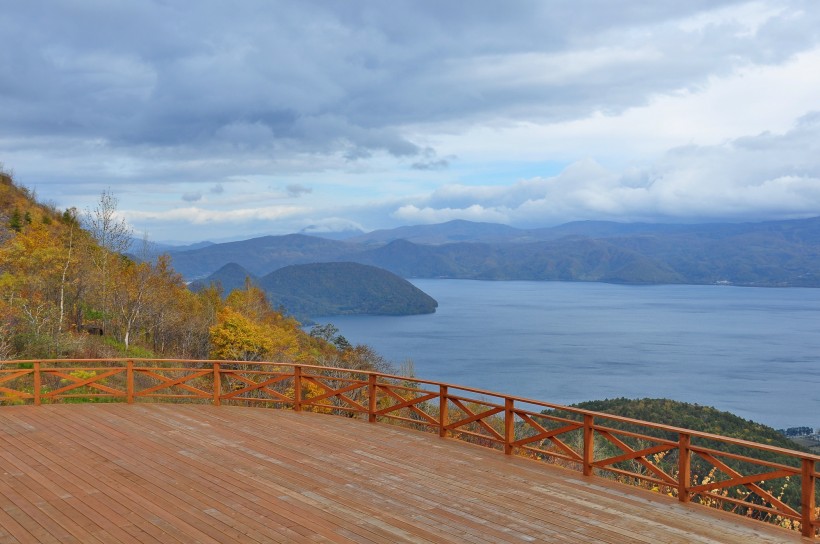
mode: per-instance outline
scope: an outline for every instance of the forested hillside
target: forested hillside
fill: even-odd
[[[31,191],[17,185],[9,174],[0,173],[0,359],[43,358],[84,358],[121,356],[205,359],[276,360],[369,369],[387,369],[388,363],[366,346],[353,346],[324,329],[314,336],[304,332],[298,322],[274,310],[262,290],[248,284],[227,294],[213,286],[195,293],[188,289],[165,255],[152,259],[125,255],[132,244],[132,233],[116,214],[117,200],[105,191],[96,207],[81,214],[75,209],[61,211],[38,203]]]
[[[651,398],[637,399],[615,398],[612,399],[589,401],[572,405],[573,407],[611,414],[683,428],[731,437],[739,438],[795,450],[798,445],[773,428],[744,419],[729,412],[721,411],[712,407],[664,399]],[[607,426],[618,426],[618,424],[607,422]]]
[[[312,317],[323,316],[364,314],[371,315],[413,315],[436,312],[437,301],[404,279],[381,268],[348,262],[335,262],[285,266],[260,278],[235,263],[229,263],[205,279],[192,282],[189,288],[198,290],[212,284],[218,285],[227,290],[241,288],[248,281],[264,290],[272,305],[304,322],[309,322]]]
[[[409,315],[434,313],[438,304],[434,299],[404,279],[383,269],[356,263],[340,263],[321,263],[287,266],[259,279],[259,283],[275,306],[281,305],[297,316],[322,316],[356,314],[383,315]]]
[[[690,429],[793,450],[807,451],[774,429],[710,407],[664,399],[636,399],[617,398],[575,403],[573,407],[681,428]],[[691,444],[739,456],[744,456],[766,462],[794,466],[794,458],[776,453],[694,437]],[[792,507],[798,507],[801,501],[800,486],[791,484],[788,478],[778,478],[761,483],[760,487]],[[596,423],[612,429],[674,441],[678,440],[677,433],[608,419],[598,415]],[[704,483],[717,479],[724,479],[723,471],[703,456],[696,454],[691,458],[691,474],[694,481]],[[750,496],[748,490],[741,485],[719,490],[723,496],[754,504],[772,505],[759,497]],[[655,455],[652,460],[669,475],[676,475],[679,467],[677,449],[671,452]],[[611,442],[599,437],[595,442],[596,456],[600,458],[615,457],[624,451]],[[740,458],[721,458],[730,469],[744,474],[761,470],[759,465],[747,463]],[[648,446],[649,442],[627,435],[617,437],[635,449]],[[545,410],[544,413],[578,420],[581,416],[560,410]],[[738,512],[756,515],[753,509],[742,509]],[[609,475],[618,479],[618,474]]]

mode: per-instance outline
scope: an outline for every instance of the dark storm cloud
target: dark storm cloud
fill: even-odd
[[[784,210],[792,195],[806,195],[815,176],[786,160],[812,147],[804,137],[789,143],[783,129],[799,115],[820,107],[810,93],[795,96],[794,109],[777,109],[782,119],[771,136],[738,137],[763,131],[776,115],[724,132],[731,149],[702,136],[712,127],[706,118],[714,105],[704,102],[692,122],[667,102],[677,97],[710,94],[721,81],[802,62],[810,66],[820,51],[820,8],[813,0],[698,0],[537,2],[533,0],[446,2],[435,0],[358,1],[210,0],[31,0],[6,3],[0,11],[0,159],[63,206],[84,205],[103,183],[113,186],[130,208],[130,217],[151,222],[151,231],[164,220],[197,224],[276,220],[277,229],[336,223],[378,227],[396,220],[434,220],[457,216],[486,220],[601,215],[664,213],[659,204],[675,200],[661,188],[674,187],[690,196],[692,215],[718,201],[700,182],[698,176],[724,172],[753,145],[770,165],[758,197],[736,204],[751,213],[778,192]],[[641,130],[597,121],[620,119],[639,109],[666,112]],[[513,162],[572,164],[558,177],[533,179],[540,174]],[[312,196],[281,206],[283,186],[291,198],[306,192],[285,187],[293,179],[311,179]],[[624,155],[623,164],[651,164],[666,177],[637,167],[623,175],[606,160],[613,155]],[[654,123],[671,125],[668,144],[654,145]],[[787,71],[783,86],[811,87],[813,80]],[[733,175],[725,175],[727,191],[749,192]],[[763,97],[776,79],[769,73],[755,90]],[[729,104],[746,107],[745,97],[732,94]],[[692,145],[663,154],[663,150],[689,141]],[[562,141],[563,129],[580,131]],[[716,97],[717,110],[728,102]]]
[[[422,151],[422,159],[411,164],[411,168],[415,170],[427,171],[446,170],[450,164],[450,160],[455,157],[438,158],[433,149],[428,147]]]
[[[305,194],[310,194],[312,191],[312,189],[299,184],[290,184],[286,186],[287,193],[288,191],[288,196],[297,198]]]
[[[410,167],[416,170],[446,170],[449,166],[449,160],[445,159],[437,159],[433,160],[418,161],[413,163]]]
[[[188,202],[196,202],[202,200],[202,193],[198,192],[187,192],[182,195],[181,200]]]
[[[401,130],[407,123],[469,123],[493,117],[551,120],[584,116],[596,110],[615,112],[644,102],[655,93],[697,86],[707,77],[749,62],[775,62],[817,40],[819,23],[807,16],[796,33],[793,21],[775,18],[749,36],[730,23],[712,23],[690,32],[668,23],[703,10],[742,2],[634,2],[602,3],[474,2],[459,4],[440,2],[282,2],[263,0],[182,2],[141,0],[112,3],[81,2],[20,2],[0,16],[6,46],[1,51],[0,118],[7,135],[28,136],[42,134],[101,139],[115,146],[252,148],[265,152],[345,153],[350,157],[367,157],[369,151],[380,150],[396,156],[417,156],[423,150]]]

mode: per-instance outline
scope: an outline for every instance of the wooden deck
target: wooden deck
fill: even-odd
[[[161,404],[79,404],[0,407],[0,543],[23,542],[83,543],[122,542],[445,542],[697,543],[812,542],[798,534],[661,496],[432,435],[348,418],[272,409]]]

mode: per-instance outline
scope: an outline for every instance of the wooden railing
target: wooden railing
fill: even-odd
[[[610,478],[677,497],[682,503],[691,501],[801,531],[805,537],[818,536],[818,464],[820,456],[732,438],[589,411],[467,387],[381,373],[283,363],[114,359],[88,360],[0,361],[0,402],[7,404],[33,404],[79,402],[186,402],[283,407],[395,423],[576,470],[586,475]]]

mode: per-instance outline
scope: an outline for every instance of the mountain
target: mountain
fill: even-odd
[[[668,265],[632,249],[621,247],[606,240],[599,240],[580,237],[568,237],[552,241],[530,244],[505,246],[499,253],[496,266],[481,273],[477,279],[555,280],[562,281],[587,281],[636,284],[683,283],[685,279]]]
[[[259,279],[238,263],[229,263],[206,278],[194,281],[188,286],[191,290],[198,291],[212,284],[220,285],[225,294],[236,289],[244,289],[247,280],[264,290],[272,306],[305,321],[312,317],[347,314],[408,315],[434,313],[437,306],[436,301],[401,277],[380,268],[351,262],[334,262],[285,266]]]
[[[386,244],[398,240],[406,240],[417,244],[434,245],[463,242],[504,243],[537,241],[539,238],[533,236],[530,232],[505,225],[461,220],[453,220],[440,224],[400,227],[393,229],[376,231],[349,239],[350,242],[357,243],[369,246]]]
[[[199,242],[190,244],[172,244],[168,243],[164,244],[157,244],[159,250],[164,251],[186,251],[199,249],[213,245],[214,245],[214,242],[208,241]]]
[[[328,231],[322,230],[313,225],[311,225],[300,230],[298,234],[300,234],[334,240],[346,240],[364,235],[364,231],[358,229],[352,230]]]
[[[463,221],[379,231],[343,241],[322,239],[303,235],[271,236],[211,246],[195,250],[171,252],[175,268],[188,278],[205,277],[229,262],[236,262],[258,277],[290,264],[348,261],[380,267],[406,278],[462,278],[469,279],[591,281],[640,284],[669,283],[820,287],[820,218],[752,223],[681,225],[584,221],[543,229],[523,230],[501,225]]]
[[[334,262],[286,266],[259,279],[258,284],[266,292],[273,307],[282,306],[295,316],[310,316],[356,314],[389,315],[408,315],[434,313],[438,303],[434,299],[404,279],[383,269],[351,262]]]
[[[197,291],[211,284],[216,284],[220,286],[225,294],[233,290],[244,288],[247,279],[250,279],[252,283],[257,284],[259,279],[240,265],[232,262],[225,265],[215,272],[206,278],[193,281],[189,286],[190,290]]]
[[[434,246],[417,244],[400,238],[383,246],[360,252],[351,258],[355,261],[382,267],[403,277],[436,278],[470,278],[478,271],[495,262],[494,247],[484,244],[459,243]]]
[[[187,278],[194,279],[206,277],[228,263],[232,262],[238,264],[257,276],[261,276],[279,268],[293,264],[301,264],[342,260],[351,251],[344,242],[297,234],[282,236],[267,236],[236,242],[220,243],[197,249],[184,251],[169,251],[174,268]]]

